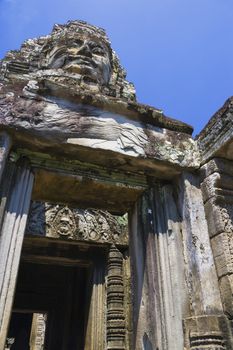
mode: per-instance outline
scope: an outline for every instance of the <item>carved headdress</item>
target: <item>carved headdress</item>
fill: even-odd
[[[126,80],[126,73],[120,64],[116,53],[112,50],[110,42],[104,30],[95,26],[90,25],[82,21],[70,21],[64,25],[55,25],[50,35],[25,41],[19,51],[10,51],[1,62],[1,74],[7,81],[13,75],[14,79],[27,80],[47,81],[56,85],[69,86],[81,91],[84,90],[90,90],[94,93],[99,93],[128,100],[135,100],[135,90],[133,85]]]

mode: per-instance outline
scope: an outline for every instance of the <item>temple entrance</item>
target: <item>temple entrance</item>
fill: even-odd
[[[16,349],[25,349],[29,350],[30,348],[30,335],[31,331],[33,314],[24,312],[24,313],[17,312],[13,312],[11,318],[8,334],[7,341],[7,348],[9,348],[13,350]]]
[[[10,323],[9,324],[6,344],[4,350],[61,350],[124,349],[126,342],[126,326],[130,325],[131,319],[126,317],[125,304],[130,311],[130,301],[128,292],[130,276],[128,253],[128,219],[126,214],[120,216],[98,209],[73,208],[67,205],[36,201],[32,201],[26,229],[24,236]]]
[[[34,239],[27,237],[24,242],[13,308],[7,339],[7,349],[16,350],[76,350],[85,348],[85,337],[89,311],[92,288],[92,261],[88,257],[88,252],[86,251],[86,258],[82,260],[82,256],[77,245],[67,243],[53,242],[46,238],[40,238]],[[83,252],[89,249],[83,247]]]

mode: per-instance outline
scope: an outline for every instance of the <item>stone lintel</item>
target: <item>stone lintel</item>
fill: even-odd
[[[116,167],[122,166],[137,171],[163,172],[163,168],[167,174],[180,172],[184,168],[197,169],[199,165],[199,153],[196,143],[189,134],[184,131],[178,131],[144,122],[139,119],[135,120],[123,114],[115,113],[88,105],[84,105],[58,99],[45,100],[38,100],[12,96],[8,97],[5,108],[9,108],[8,113],[2,113],[0,119],[0,128],[9,132],[12,136],[14,147],[22,147],[38,152],[54,154],[56,156],[60,155],[74,159],[84,160],[109,167],[114,163]],[[9,107],[11,98],[12,107]]]
[[[147,182],[147,178],[155,178],[165,180],[170,180],[181,173],[182,169],[177,166],[169,164],[168,162],[147,160],[143,158],[122,157],[122,156],[110,151],[92,150],[82,147],[72,151],[70,153],[67,151],[63,153],[64,150],[58,147],[59,153],[52,149],[51,150],[46,148],[44,152],[41,149],[36,151],[27,144],[25,148],[21,149],[22,143],[19,148],[15,144],[14,149],[15,153],[12,157],[27,157],[34,168],[42,168],[54,171],[84,174],[88,174],[88,176],[101,177],[107,179],[118,180],[127,184],[136,183],[143,184]]]
[[[47,237],[62,240],[64,243],[68,241],[83,242],[106,244],[113,244],[121,246],[128,246],[128,219],[127,215],[121,216],[116,216],[112,215],[107,211],[92,209],[86,209],[72,208],[66,205],[61,205],[43,202],[36,202],[32,201],[29,214],[26,231],[26,235],[33,235],[39,237]]]
[[[233,172],[233,162],[223,158],[219,158],[215,157],[206,163],[200,168],[202,180],[214,173],[216,173],[228,175],[232,176]]]
[[[128,211],[137,200],[144,190],[144,186],[132,186],[115,182],[110,183],[83,176],[52,172],[41,169],[35,170],[35,184],[33,190],[32,199],[38,201],[49,201],[55,203],[69,204],[73,207],[86,208],[95,208],[104,210],[108,210],[112,213],[119,215],[121,215]]]

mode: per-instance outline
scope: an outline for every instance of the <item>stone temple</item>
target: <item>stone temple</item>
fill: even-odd
[[[197,138],[192,138],[192,127],[182,122],[166,117],[161,110],[137,102],[134,86],[126,80],[126,74],[104,30],[80,21],[71,21],[64,25],[55,25],[50,35],[25,41],[19,51],[10,51],[0,63],[0,178],[0,350],[215,350],[233,350],[233,98],[229,98],[224,105],[212,118]]]

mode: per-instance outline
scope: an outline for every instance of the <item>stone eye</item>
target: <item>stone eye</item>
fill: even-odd
[[[80,39],[76,39],[75,42],[76,46],[80,47],[81,46],[82,46],[84,42],[82,42],[84,41]]]
[[[101,56],[105,54],[104,49],[102,47],[98,46],[94,46],[92,49],[92,53],[97,55],[101,55]]]

